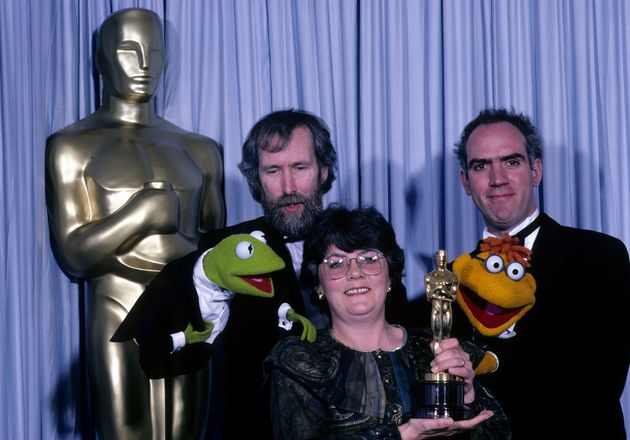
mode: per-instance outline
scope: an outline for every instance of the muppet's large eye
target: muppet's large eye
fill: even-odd
[[[520,263],[516,261],[509,263],[506,269],[506,273],[509,278],[515,281],[517,281],[523,278],[525,274],[525,270],[524,266]]]
[[[486,259],[485,264],[487,270],[492,273],[498,273],[502,271],[504,267],[503,259],[498,255],[496,254],[492,254],[494,255],[491,255]]]
[[[243,259],[243,260],[251,258],[254,252],[254,247],[252,243],[248,241],[241,241],[236,245],[235,252],[238,258]]]
[[[256,231],[252,231],[249,235],[250,235],[266,244],[266,242],[265,233],[259,230],[254,230]]]

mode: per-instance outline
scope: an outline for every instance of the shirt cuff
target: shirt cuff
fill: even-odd
[[[288,303],[282,303],[278,310],[278,317],[279,319],[278,326],[287,330],[291,330],[293,322],[288,319],[287,314],[291,308]]]
[[[186,344],[184,332],[176,332],[178,333],[171,334],[171,336],[173,344],[173,349],[171,352],[171,354],[182,349]]]

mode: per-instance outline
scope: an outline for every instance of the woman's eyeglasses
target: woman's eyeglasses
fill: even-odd
[[[321,264],[325,274],[329,279],[334,280],[342,278],[348,274],[352,261],[355,260],[360,271],[367,276],[373,276],[378,275],[383,271],[384,265],[384,255],[380,252],[376,250],[366,250],[359,253],[356,257],[350,258],[344,255],[333,254],[324,258]]]

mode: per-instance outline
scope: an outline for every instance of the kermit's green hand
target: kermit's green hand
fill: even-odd
[[[309,319],[299,314],[292,309],[289,309],[286,314],[287,318],[291,321],[295,322],[299,322],[303,325],[303,330],[300,339],[305,340],[312,343],[316,341],[316,329]]]
[[[200,331],[194,330],[190,322],[184,331],[186,344],[191,344],[205,341],[210,335],[214,325],[211,321],[204,320],[204,330]]]

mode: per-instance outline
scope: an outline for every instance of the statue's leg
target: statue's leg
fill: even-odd
[[[440,306],[436,300],[432,301],[431,323],[431,327],[434,337],[438,336],[440,332],[441,322],[441,310]]]
[[[451,302],[445,300],[443,304],[442,316],[443,322],[442,321],[443,334],[443,338],[449,338],[452,325],[452,311]]]
[[[100,439],[151,439],[151,429],[149,398],[149,381],[140,366],[138,347],[133,341],[118,344],[108,341],[128,312],[118,302],[99,294],[92,294],[88,318],[88,366],[91,388],[91,397],[95,422]]]
[[[166,405],[164,419],[166,432],[170,433],[170,438],[183,440],[194,439],[204,439],[209,408],[210,392],[210,365],[208,367],[194,373],[165,379],[161,381],[152,381],[152,391],[158,384],[154,382],[161,382],[164,392]],[[159,403],[154,401],[153,405]]]
[[[440,343],[442,339],[442,311],[440,301],[436,300],[433,300],[432,303],[431,326],[432,330],[433,338],[431,345],[432,350],[434,354]]]

